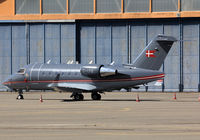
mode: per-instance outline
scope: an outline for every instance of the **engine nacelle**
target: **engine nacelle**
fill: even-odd
[[[83,66],[81,69],[81,74],[88,77],[94,78],[103,77],[115,75],[117,74],[117,70],[109,67],[105,67],[102,65],[89,65],[87,66]]]

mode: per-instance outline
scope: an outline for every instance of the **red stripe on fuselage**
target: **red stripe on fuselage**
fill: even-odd
[[[162,78],[166,75],[162,74],[158,74],[160,75],[156,75],[141,77],[130,78],[124,79],[111,79],[103,80],[105,79],[100,80],[102,79],[96,80],[60,80],[54,81],[54,80],[38,81],[18,81],[6,82],[2,84],[9,84],[24,83],[54,83],[69,82],[115,82],[128,81],[143,80],[153,79]]]

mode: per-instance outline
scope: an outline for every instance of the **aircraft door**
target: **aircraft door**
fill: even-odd
[[[31,89],[38,89],[39,84],[38,80],[39,82],[39,70],[42,64],[34,64],[30,69],[30,77],[29,75],[30,85]]]
[[[30,70],[30,81],[38,81],[39,79],[39,74],[40,68],[42,64],[37,64],[33,65],[33,66]]]

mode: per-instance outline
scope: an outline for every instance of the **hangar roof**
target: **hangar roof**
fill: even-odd
[[[73,20],[96,19],[122,19],[155,18],[174,18],[195,17],[200,17],[200,0],[194,0],[160,0],[33,0],[0,0],[0,20]]]

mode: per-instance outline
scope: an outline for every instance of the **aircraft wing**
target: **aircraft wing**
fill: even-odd
[[[90,91],[96,89],[96,86],[90,84],[76,83],[53,83],[49,85],[49,87],[54,88],[56,90],[72,91],[74,90],[83,91]]]

